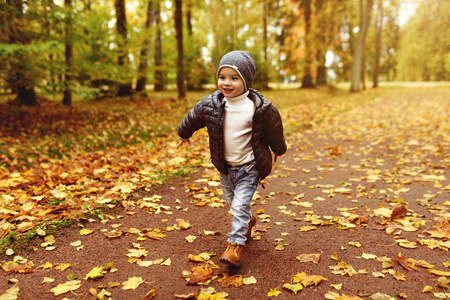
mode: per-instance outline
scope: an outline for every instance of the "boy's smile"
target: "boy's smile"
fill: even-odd
[[[224,67],[220,69],[218,77],[218,82],[217,82],[219,90],[228,98],[233,98],[243,94],[245,91],[245,86],[243,81],[237,71],[230,67]]]

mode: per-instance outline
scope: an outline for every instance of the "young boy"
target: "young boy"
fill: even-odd
[[[275,154],[274,161],[286,152],[287,148],[284,138],[282,120],[276,107],[256,90],[250,88],[256,69],[255,63],[251,53],[244,51],[233,51],[224,55],[220,61],[216,74],[218,90],[207,96],[195,105],[182,121],[177,131],[182,140],[178,147],[186,143],[190,144],[189,138],[198,130],[206,126],[209,134],[209,143],[212,163],[220,173],[220,180],[226,202],[230,205],[230,210],[233,216],[230,233],[228,233],[228,246],[220,258],[221,262],[239,267],[243,253],[244,246],[251,233],[251,229],[256,222],[256,218],[251,211],[251,201],[259,182],[271,173],[272,165],[272,150]]]

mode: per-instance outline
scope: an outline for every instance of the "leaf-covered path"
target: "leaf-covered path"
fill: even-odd
[[[254,200],[253,210],[259,217],[250,242],[246,247],[243,265],[238,270],[219,264],[218,258],[225,247],[230,218],[223,203],[216,171],[209,165],[184,178],[176,178],[151,191],[143,188],[124,200],[120,208],[116,207],[107,212],[105,220],[82,220],[50,236],[37,238],[32,248],[0,257],[0,295],[9,293],[18,295],[18,299],[92,299],[96,294],[99,299],[185,299],[191,296],[200,299],[263,299],[273,297],[280,299],[389,299],[450,299],[450,196],[449,168],[450,124],[450,89],[438,89],[434,94],[428,89],[395,89],[372,101],[323,119],[304,130],[288,134],[288,152],[276,165],[271,176],[265,180],[265,189],[259,188]],[[292,109],[283,115],[289,124],[293,114],[302,114],[300,110]]]

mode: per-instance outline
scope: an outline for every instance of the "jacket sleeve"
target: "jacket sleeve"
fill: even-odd
[[[205,123],[204,116],[202,112],[202,101],[200,101],[192,108],[182,121],[178,128],[178,135],[183,139],[188,139],[198,130],[204,127]]]
[[[268,109],[268,114],[267,116],[268,120],[266,124],[265,133],[267,140],[269,146],[274,153],[278,155],[282,155],[287,151],[287,147],[283,131],[284,131],[281,117],[278,110],[274,105],[270,105]]]

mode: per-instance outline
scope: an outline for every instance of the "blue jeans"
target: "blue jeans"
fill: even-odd
[[[234,242],[240,245],[245,245],[246,240],[245,234],[247,233],[249,224],[251,220],[251,203],[253,195],[258,187],[259,177],[255,162],[251,162],[240,166],[228,166],[228,174],[220,173],[220,181],[226,202],[230,205],[230,210],[233,216],[231,231],[228,235],[228,242]]]

